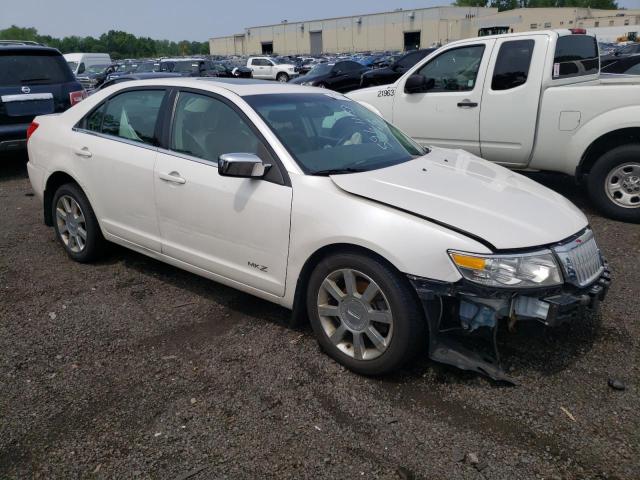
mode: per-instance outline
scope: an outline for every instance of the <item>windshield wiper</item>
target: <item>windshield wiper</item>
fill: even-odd
[[[317,176],[325,175],[325,176],[337,174],[353,173],[357,173],[367,171],[366,169],[349,167],[344,168],[338,168],[330,169],[318,170],[311,172],[311,175],[319,175]]]

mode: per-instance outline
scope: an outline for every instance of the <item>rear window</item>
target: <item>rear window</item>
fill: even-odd
[[[43,52],[14,52],[0,53],[0,85],[7,86],[37,84],[45,84],[66,83],[75,80],[67,63],[61,55],[56,53],[50,54]]]
[[[588,75],[597,74],[599,67],[599,59],[597,43],[595,37],[584,35],[568,35],[559,37],[556,47],[553,70],[553,79],[567,78]]]

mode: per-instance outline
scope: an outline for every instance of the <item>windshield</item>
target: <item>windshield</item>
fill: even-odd
[[[173,72],[188,72],[197,71],[198,69],[198,63],[194,62],[176,62],[173,69]]]
[[[31,52],[24,52],[16,53],[9,50],[6,54],[0,53],[0,86],[32,84],[49,84],[70,82],[74,80],[73,75],[67,63],[59,53],[51,54],[44,52],[35,50]]]
[[[425,150],[380,117],[359,104],[338,94],[326,93],[303,94],[272,94],[243,97],[258,113],[269,126],[305,172],[312,174],[329,174],[371,170],[399,164],[425,154]]]
[[[333,66],[333,64],[329,64],[325,63],[323,64],[319,64],[315,66],[309,71],[308,75],[323,75],[328,74],[331,70]]]
[[[92,65],[86,69],[86,73],[100,73],[104,71],[110,65]]]
[[[139,64],[135,70],[137,72],[153,72],[159,70],[159,66],[158,64],[150,63],[141,63],[143,64]]]

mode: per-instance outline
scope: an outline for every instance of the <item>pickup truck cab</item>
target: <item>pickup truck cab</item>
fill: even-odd
[[[392,85],[365,89],[350,93],[349,97],[368,105],[408,134],[420,144],[462,149],[513,169],[561,172],[575,177],[586,187],[592,201],[605,215],[619,220],[640,222],[640,93],[637,82],[603,82],[600,77],[598,48],[595,37],[585,34],[583,30],[570,30],[530,32],[474,38],[450,43],[425,58]]]
[[[281,82],[287,82],[292,78],[296,77],[300,74],[296,70],[295,65],[275,58],[265,57],[249,57],[246,66],[252,70],[253,78],[259,79],[274,80]]]

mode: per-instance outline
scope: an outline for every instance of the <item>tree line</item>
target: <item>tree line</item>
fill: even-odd
[[[13,25],[8,28],[0,30],[0,40],[24,40],[35,41],[59,49],[62,53],[81,52],[109,53],[112,59],[137,58],[151,58],[155,57],[202,54],[209,54],[209,43],[183,40],[178,42],[166,40],[157,40],[147,37],[139,37],[123,31],[111,30],[97,38],[90,36],[83,37],[77,36],[68,36],[60,38],[39,34],[36,28],[29,27],[25,28]]]
[[[455,0],[454,6],[472,6],[497,8],[501,11],[519,8],[565,7],[604,9],[618,9],[617,4],[615,0]]]

